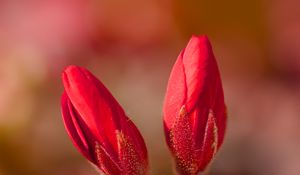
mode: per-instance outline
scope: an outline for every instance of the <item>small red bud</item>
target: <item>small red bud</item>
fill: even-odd
[[[104,85],[91,73],[87,70],[83,68],[75,66],[69,66],[63,71],[62,78],[65,90],[62,96],[62,115],[65,127],[74,145],[86,158],[100,169],[105,175],[144,175],[147,173],[148,165],[148,161],[147,150],[143,139],[140,133],[134,124],[126,115],[123,109]]]
[[[214,57],[210,42],[206,36],[193,36],[184,50],[180,54],[172,70],[169,80],[163,109],[165,133],[167,143],[175,159],[177,169],[180,175],[195,175],[199,172],[203,172],[212,159],[223,142],[226,123],[226,111],[222,86],[219,72],[216,61]]]

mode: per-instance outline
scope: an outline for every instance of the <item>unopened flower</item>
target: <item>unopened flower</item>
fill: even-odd
[[[62,115],[67,132],[76,148],[91,162],[99,168],[105,175],[144,175],[147,173],[148,163],[148,159],[146,147],[143,138],[136,127],[131,120],[127,117],[122,108],[105,86],[91,73],[87,70],[83,68],[75,66],[69,66],[63,71],[62,78],[65,90],[62,96]]]
[[[216,61],[213,54],[210,42],[206,36],[192,37],[187,46],[180,54],[173,68],[169,80],[163,110],[165,132],[167,143],[172,153],[175,158],[176,166],[178,173],[182,175],[195,175],[199,172],[204,171],[207,166],[211,161],[217,151],[220,147],[223,141],[226,123],[226,112],[223,91],[219,72]]]

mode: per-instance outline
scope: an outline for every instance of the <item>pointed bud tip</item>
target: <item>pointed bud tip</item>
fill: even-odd
[[[74,84],[74,80],[78,79],[75,77],[82,77],[80,76],[87,77],[88,77],[89,71],[86,69],[82,67],[74,65],[68,65],[70,66],[66,66],[62,72],[61,77],[63,84],[65,88],[70,88],[71,85]]]
[[[76,71],[83,69],[83,68],[80,67],[75,65],[69,65],[65,67],[62,72],[62,77],[64,80],[64,77],[73,72]]]
[[[63,71],[63,72],[67,72],[75,69],[81,68],[81,67],[74,65],[69,65],[65,67]]]
[[[70,85],[68,78],[68,76],[70,76],[72,72],[77,70],[81,67],[73,65],[68,65],[70,66],[66,66],[63,70],[61,74],[61,78],[63,83],[65,87],[69,87]]]
[[[209,43],[209,37],[206,35],[192,35],[191,39],[189,40],[192,41],[196,41],[200,43]]]
[[[208,48],[206,49],[211,49],[211,44],[208,36],[206,35],[202,35],[196,36],[198,35],[192,35],[192,36],[187,45],[187,48],[189,48],[193,45],[204,47]]]

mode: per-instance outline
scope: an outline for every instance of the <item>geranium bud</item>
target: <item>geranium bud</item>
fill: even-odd
[[[184,50],[180,54],[176,62],[173,67],[169,80],[163,109],[165,134],[167,143],[175,159],[176,167],[179,174],[184,175],[195,175],[200,172],[203,172],[211,161],[223,142],[226,123],[226,110],[221,80],[216,61],[213,54],[211,44],[206,36],[193,36]]]
[[[87,70],[83,68],[75,66],[69,66],[63,71],[62,78],[65,90],[62,96],[62,115],[65,127],[75,147],[91,162],[99,168],[101,172],[107,175],[144,175],[147,173],[148,165],[148,161],[147,150],[143,139],[139,131],[130,119],[126,116],[125,112],[106,87],[91,73]]]

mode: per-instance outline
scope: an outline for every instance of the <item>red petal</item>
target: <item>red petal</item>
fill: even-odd
[[[195,106],[199,103],[199,98],[201,98],[201,104],[208,106],[209,102],[209,89],[211,86],[210,82],[215,78],[215,69],[212,69],[213,66],[215,66],[214,58],[209,40],[206,36],[197,37],[193,36],[189,42],[185,50],[183,57],[183,61],[186,79],[187,95],[186,103],[185,104],[188,112],[192,111]]]
[[[198,151],[199,157],[202,159],[199,159],[199,169],[200,171],[204,171],[204,170],[211,161],[216,152],[218,148],[218,129],[215,121],[215,117],[213,113],[213,111],[210,111],[208,115],[208,118],[206,126],[205,132],[202,149]]]
[[[67,94],[74,107],[79,114],[90,130],[101,143],[104,147],[110,154],[112,156],[116,158],[117,146],[117,142],[115,133],[117,128],[119,128],[119,118],[124,116],[119,113],[124,113],[122,109],[117,102],[110,93],[99,80],[95,77],[88,71],[82,68],[74,66],[70,66],[65,69],[63,76],[63,81],[65,88]]]
[[[120,168],[113,158],[106,152],[98,141],[97,141],[84,122],[78,115],[65,93],[62,96],[62,107],[64,123],[67,131],[73,143],[78,150],[89,160],[94,164],[99,167],[102,171],[109,175],[114,175],[120,173]]]
[[[78,150],[89,160],[107,174],[110,175],[120,174],[121,171],[119,166],[107,152],[103,148],[93,136],[89,130],[86,125],[77,114],[77,113],[65,93],[62,96],[62,110],[64,123],[67,131],[73,143]]]
[[[190,115],[192,128],[192,132],[191,134],[195,143],[195,149],[199,149],[202,148],[205,132],[207,120],[208,120],[209,108],[205,108],[201,107],[201,108],[197,106],[194,110]]]
[[[165,100],[163,108],[164,118],[164,125],[166,130],[169,131],[173,124],[175,120],[175,117],[179,115],[179,111],[184,104],[184,103],[186,99],[186,84],[185,73],[182,60],[182,56],[184,52],[185,51],[182,51],[175,63],[172,70],[168,83]]]
[[[108,152],[106,152],[104,148],[99,144],[101,143],[95,142],[95,147],[94,147],[97,163],[96,165],[107,175],[120,175],[122,170],[121,169],[118,164],[114,161],[113,160],[110,156]]]
[[[89,160],[93,162],[94,162],[93,157],[89,151],[90,151],[90,149],[86,139],[79,125],[76,117],[70,113],[69,102],[69,100],[65,93],[64,92],[61,99],[62,107],[61,105],[62,115],[63,119],[66,130],[76,148]]]
[[[224,138],[226,125],[227,121],[227,114],[226,107],[224,102],[224,98],[223,89],[221,84],[221,80],[217,80],[217,83],[215,91],[215,97],[212,105],[212,109],[215,113],[215,117],[216,123],[218,130],[218,148],[220,147],[223,142]]]

